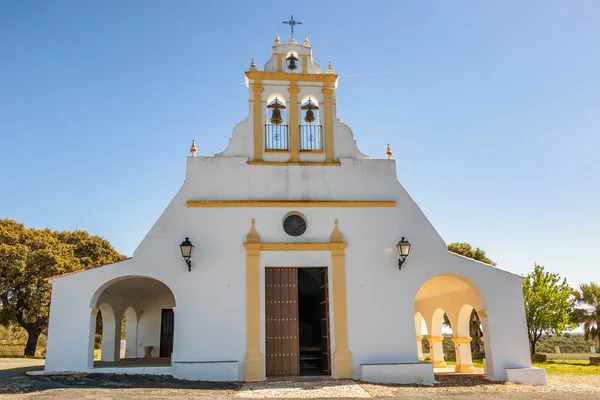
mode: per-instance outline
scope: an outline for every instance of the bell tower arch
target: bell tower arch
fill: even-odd
[[[314,166],[340,166],[342,158],[369,158],[358,150],[351,130],[336,117],[336,92],[338,77],[330,63],[324,71],[313,58],[311,43],[305,38],[301,44],[292,38],[285,44],[277,37],[272,45],[272,55],[261,70],[253,60],[245,74],[245,84],[249,90],[249,117],[235,127],[232,137],[226,150],[216,156],[241,156],[248,157],[248,165],[291,165]]]

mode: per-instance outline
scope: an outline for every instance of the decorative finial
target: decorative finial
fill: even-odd
[[[279,37],[280,36],[276,36],[275,40],[275,44],[277,44],[277,45],[281,43],[281,41]]]
[[[391,158],[393,154],[390,148],[390,146],[391,145],[387,144],[386,155],[389,158],[387,159],[391,159]]]
[[[330,61],[329,62],[327,70],[327,73],[334,73],[334,70]]]
[[[256,68],[255,60],[253,58],[250,65],[250,69],[253,70],[257,69]]]
[[[340,231],[338,225],[338,219],[334,219],[334,229],[330,237],[332,243],[343,243],[344,241],[344,237],[342,233]]]
[[[249,232],[246,237],[246,242],[249,243],[260,243],[260,236],[256,230],[255,225],[255,220],[256,219],[252,218],[251,223],[251,228]]]
[[[193,140],[192,143],[190,150],[190,152],[192,156],[196,156],[197,150],[196,143],[195,145],[195,140]]]
[[[303,44],[304,42],[304,46],[310,46],[310,43],[307,37],[305,37]]]

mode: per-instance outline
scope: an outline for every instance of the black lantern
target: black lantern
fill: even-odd
[[[398,242],[397,247],[399,255],[398,265],[400,270],[406,258],[409,254],[411,246],[409,242],[405,240],[405,237],[402,237],[400,241]]]
[[[191,258],[194,246],[190,241],[188,236],[185,239],[180,245],[182,256],[188,266],[188,270],[191,271]]]

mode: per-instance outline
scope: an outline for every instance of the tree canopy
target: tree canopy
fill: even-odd
[[[575,309],[573,313],[575,323],[583,324],[584,334],[585,339],[597,340],[600,348],[600,285],[593,282],[586,284],[581,284],[579,290],[575,290],[573,293],[576,303],[584,308]]]
[[[486,252],[478,247],[474,249],[470,244],[462,242],[456,242],[448,244],[448,249],[449,251],[472,259],[492,265],[496,265],[486,254]]]
[[[535,265],[534,271],[528,275],[522,284],[531,354],[535,354],[535,347],[538,340],[544,333],[549,334],[560,335],[563,331],[572,327],[571,317],[572,307],[573,303],[571,299],[572,290],[567,283],[566,279],[562,279],[558,274],[552,273],[545,271],[543,266]]]
[[[106,264],[122,260],[126,257],[115,251],[108,241],[98,236],[91,235],[85,231],[61,232],[28,228],[21,224],[9,219],[0,219],[0,324],[5,325],[16,322],[28,332],[28,339],[24,354],[29,357],[34,355],[38,337],[48,324],[50,297],[50,285],[43,279],[71,272],[97,267]]]

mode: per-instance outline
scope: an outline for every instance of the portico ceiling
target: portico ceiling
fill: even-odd
[[[434,277],[429,280],[421,287],[417,293],[415,300],[416,301],[422,300],[464,290],[471,289],[471,286],[465,281],[452,275],[443,275]]]
[[[127,278],[122,280],[121,280],[114,283],[104,290],[100,297],[107,295],[112,296],[118,296],[130,298],[140,299],[159,296],[166,293],[171,293],[170,289],[163,283],[157,280],[148,278]]]

